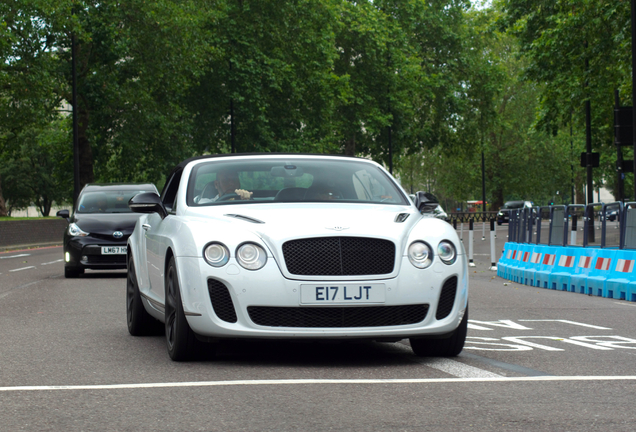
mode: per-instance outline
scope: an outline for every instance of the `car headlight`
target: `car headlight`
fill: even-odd
[[[207,245],[204,249],[204,258],[206,262],[210,265],[214,267],[221,267],[225,265],[228,261],[230,256],[229,251],[227,247],[221,243],[214,242]]]
[[[68,227],[68,234],[75,237],[76,236],[83,237],[88,235],[90,234],[86,232],[81,229],[80,228],[77,224],[73,223],[70,223]]]
[[[265,250],[259,245],[252,243],[244,243],[236,249],[236,258],[240,265],[246,269],[251,270],[257,270],[263,267],[267,261],[267,256]]]
[[[408,251],[408,256],[411,263],[416,267],[422,269],[426,268],[430,266],[432,262],[433,254],[432,250],[429,245],[421,241],[415,241],[409,246]]]
[[[444,240],[440,242],[437,248],[437,252],[439,257],[445,264],[450,265],[454,263],[457,255],[455,246],[449,241]]]

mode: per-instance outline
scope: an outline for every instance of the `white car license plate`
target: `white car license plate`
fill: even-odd
[[[117,255],[126,254],[127,252],[127,246],[117,246],[115,247],[102,247],[101,250],[101,254],[104,255]]]
[[[353,283],[349,284],[306,284],[301,285],[301,304],[353,304],[376,303],[384,303],[386,292],[384,284],[378,284]]]

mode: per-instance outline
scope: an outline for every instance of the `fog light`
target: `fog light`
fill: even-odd
[[[70,262],[70,254],[69,252],[65,252],[65,260],[66,262]]]
[[[84,261],[88,261],[88,257],[86,256],[82,256],[82,260]]]

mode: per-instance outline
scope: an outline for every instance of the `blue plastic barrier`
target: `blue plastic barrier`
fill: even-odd
[[[523,271],[523,284],[528,285],[535,286],[535,275],[537,270],[537,266],[541,261],[543,257],[543,250],[546,246],[538,245],[532,245],[531,249],[529,252],[528,259],[525,267]]]
[[[579,256],[580,256],[583,248],[563,247],[558,249],[555,261],[555,266],[548,278],[548,287],[557,290],[568,291],[571,285],[570,281],[574,267],[577,265]]]
[[[591,271],[595,261],[596,251],[599,249],[593,248],[577,248],[580,252],[577,259],[577,262],[573,268],[570,277],[570,281],[569,283],[571,292],[577,292],[581,294],[586,294],[587,278]]]
[[[526,244],[520,244],[517,249],[517,252],[514,260],[510,267],[510,271],[513,281],[519,283],[524,283],[524,270],[528,267],[529,259],[532,249],[532,245]]]
[[[616,263],[612,263],[610,271],[610,275],[606,281],[606,296],[610,298],[633,301],[636,301],[636,273],[633,272],[636,270],[636,251],[630,250],[624,250],[616,254]]]
[[[510,264],[513,251],[517,244],[512,242],[507,242],[504,247],[503,253],[498,263],[497,268],[497,275],[505,279],[508,279],[508,267]]]
[[[596,249],[594,263],[586,280],[587,294],[607,297],[606,281],[610,275],[612,265],[616,265],[616,257],[618,250],[614,249]]]
[[[542,253],[539,264],[535,264],[536,270],[534,276],[533,286],[545,288],[549,288],[549,276],[554,268],[556,260],[556,255],[560,247],[552,246],[544,246],[540,249]]]

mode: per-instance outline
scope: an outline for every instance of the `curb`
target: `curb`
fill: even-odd
[[[0,246],[0,253],[21,251],[24,250],[28,250],[45,248],[58,247],[62,247],[62,242],[47,242],[49,243],[27,244],[7,246]]]

